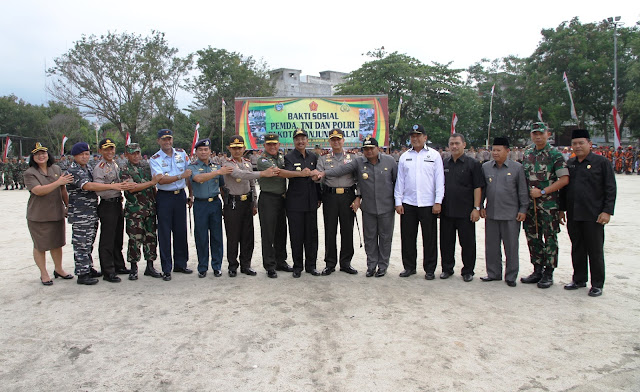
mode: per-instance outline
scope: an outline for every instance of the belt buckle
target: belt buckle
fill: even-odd
[[[177,195],[180,193],[180,190],[177,190],[173,191],[174,194]]]
[[[208,202],[211,202],[215,199],[212,197],[207,199]]]
[[[240,196],[240,200],[242,201],[246,201],[248,197],[246,196],[248,195],[244,194]]]
[[[335,188],[336,195],[337,194],[343,194],[345,193],[345,189],[343,188]]]

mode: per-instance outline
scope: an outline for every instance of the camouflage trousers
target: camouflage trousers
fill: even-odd
[[[126,232],[129,238],[127,252],[127,261],[131,263],[137,263],[141,258],[140,247],[142,247],[145,260],[150,261],[155,261],[157,257],[157,236],[156,231],[157,229],[156,214],[148,217],[138,217],[136,218],[126,217]]]
[[[72,244],[74,252],[75,268],[75,274],[80,275],[89,274],[93,264],[92,253],[98,227],[98,220],[95,216],[95,220],[81,221],[72,223]]]
[[[537,218],[532,207],[527,212],[526,219],[523,224],[530,254],[531,263],[535,265],[541,265],[544,267],[550,266],[556,269],[558,262],[558,246],[557,235],[560,231],[558,215],[557,210],[545,211],[537,208]],[[536,219],[537,221],[537,231],[536,228]]]

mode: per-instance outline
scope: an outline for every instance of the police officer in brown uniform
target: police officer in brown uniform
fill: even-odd
[[[243,158],[245,151],[244,139],[239,134],[232,137],[229,149],[232,157],[225,162],[223,166],[230,166],[234,171],[224,176],[225,186],[225,203],[223,212],[227,239],[227,256],[229,267],[229,276],[234,278],[237,274],[237,269],[239,264],[241,273],[252,276],[258,274],[251,267],[251,262],[254,246],[254,234],[253,217],[257,212],[257,197],[255,189],[255,180],[260,177],[272,177],[278,175],[279,169],[273,167],[259,172],[254,172],[250,160]],[[238,264],[238,247],[240,247],[240,255]]]
[[[323,190],[322,198],[325,235],[325,261],[326,265],[321,275],[329,275],[334,272],[339,261],[341,271],[351,274],[357,274],[357,270],[351,267],[351,261],[354,255],[353,238],[353,227],[355,214],[351,206],[356,196],[355,176],[351,173],[339,176],[332,176],[328,175],[322,178]],[[329,135],[329,139],[332,151],[318,159],[317,170],[322,172],[340,167],[350,163],[357,157],[344,151],[344,132],[339,129],[333,129]],[[338,221],[340,225],[341,244],[339,260],[336,241]]]

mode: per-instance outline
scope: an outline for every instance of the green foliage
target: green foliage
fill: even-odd
[[[176,56],[178,50],[169,46],[162,33],[154,31],[147,37],[124,33],[120,34],[112,33],[98,37],[94,36],[84,36],[66,53],[54,60],[56,65],[48,70],[48,75],[52,80],[52,84],[48,90],[58,100],[68,105],[85,110],[85,114],[109,121],[116,126],[122,137],[128,132],[135,136],[139,131],[145,131],[153,116],[164,116],[170,119],[178,111],[176,104],[176,94],[184,77],[189,70],[192,62],[192,56],[181,58]]]
[[[195,105],[191,107],[192,114],[200,123],[200,133],[203,137],[207,136],[211,139],[214,146],[219,146],[222,132],[222,99],[226,102],[225,138],[235,134],[235,117],[234,98],[239,97],[258,97],[273,96],[276,92],[270,80],[266,63],[256,60],[250,56],[246,57],[239,53],[209,47],[197,52],[198,59],[196,68],[201,73],[190,82],[189,88],[195,96]]]
[[[389,121],[393,125],[397,114],[398,102],[402,96],[403,102],[400,112],[400,121],[397,130],[390,129],[390,137],[392,146],[399,146],[406,145],[408,131],[414,123],[421,123],[428,131],[429,139],[437,143],[445,143],[448,138],[450,122],[452,114],[450,110],[452,100],[451,91],[460,84],[459,76],[460,70],[449,69],[449,65],[438,64],[426,65],[418,60],[405,54],[395,52],[388,54],[381,48],[367,53],[373,60],[366,62],[358,69],[350,73],[343,84],[337,86],[337,95],[363,95],[386,94],[389,98]]]

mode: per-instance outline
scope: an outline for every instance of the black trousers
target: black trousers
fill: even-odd
[[[287,211],[293,263],[293,270],[302,272],[304,264],[304,269],[307,273],[316,268],[318,244],[317,210],[309,211],[291,211]]]
[[[604,226],[596,222],[567,220],[567,225],[568,233],[572,243],[571,255],[574,272],[573,277],[573,281],[577,283],[586,283],[588,280],[588,272],[587,267],[590,267],[591,277],[591,287],[603,288],[605,277],[604,252],[603,248],[604,242]]]
[[[354,254],[353,237],[354,213],[350,206],[355,198],[355,196],[351,191],[343,194],[339,194],[327,193],[323,194],[323,211],[325,238],[325,262],[327,268],[335,268],[338,263],[337,240],[337,228],[339,222],[340,230],[341,241],[339,262],[340,268],[349,268]]]
[[[462,259],[463,267],[461,271],[461,275],[474,274],[474,270],[476,261],[476,250],[475,223],[471,221],[469,217],[461,218],[457,218],[447,217],[441,214],[440,219],[440,247],[442,272],[454,273],[455,259],[456,231],[458,232],[458,238],[462,251]]]
[[[97,209],[100,222],[100,234],[98,250],[101,268],[104,274],[114,274],[116,269],[126,269],[124,258],[122,252],[123,244],[124,218],[122,206],[122,202],[101,201]]]
[[[422,230],[423,250],[423,267],[425,272],[430,273],[434,273],[437,263],[437,216],[432,213],[432,207],[419,207],[410,205],[403,203],[404,213],[401,217],[400,223],[401,233],[401,249],[403,265],[406,270],[416,270],[417,250],[416,243],[418,228],[419,224]]]
[[[239,264],[241,268],[251,268],[251,260],[254,248],[254,232],[252,207],[253,202],[250,196],[246,201],[236,201],[234,209],[234,203],[227,202],[224,207],[224,221],[227,240],[227,252],[228,266],[229,270],[237,270]],[[238,262],[238,247],[240,250],[239,263]]]
[[[266,271],[273,270],[286,264],[287,254],[286,248],[287,232],[287,226],[285,204],[285,200],[283,196],[278,194],[267,192],[261,192],[258,201],[258,209],[260,222],[263,265]]]

